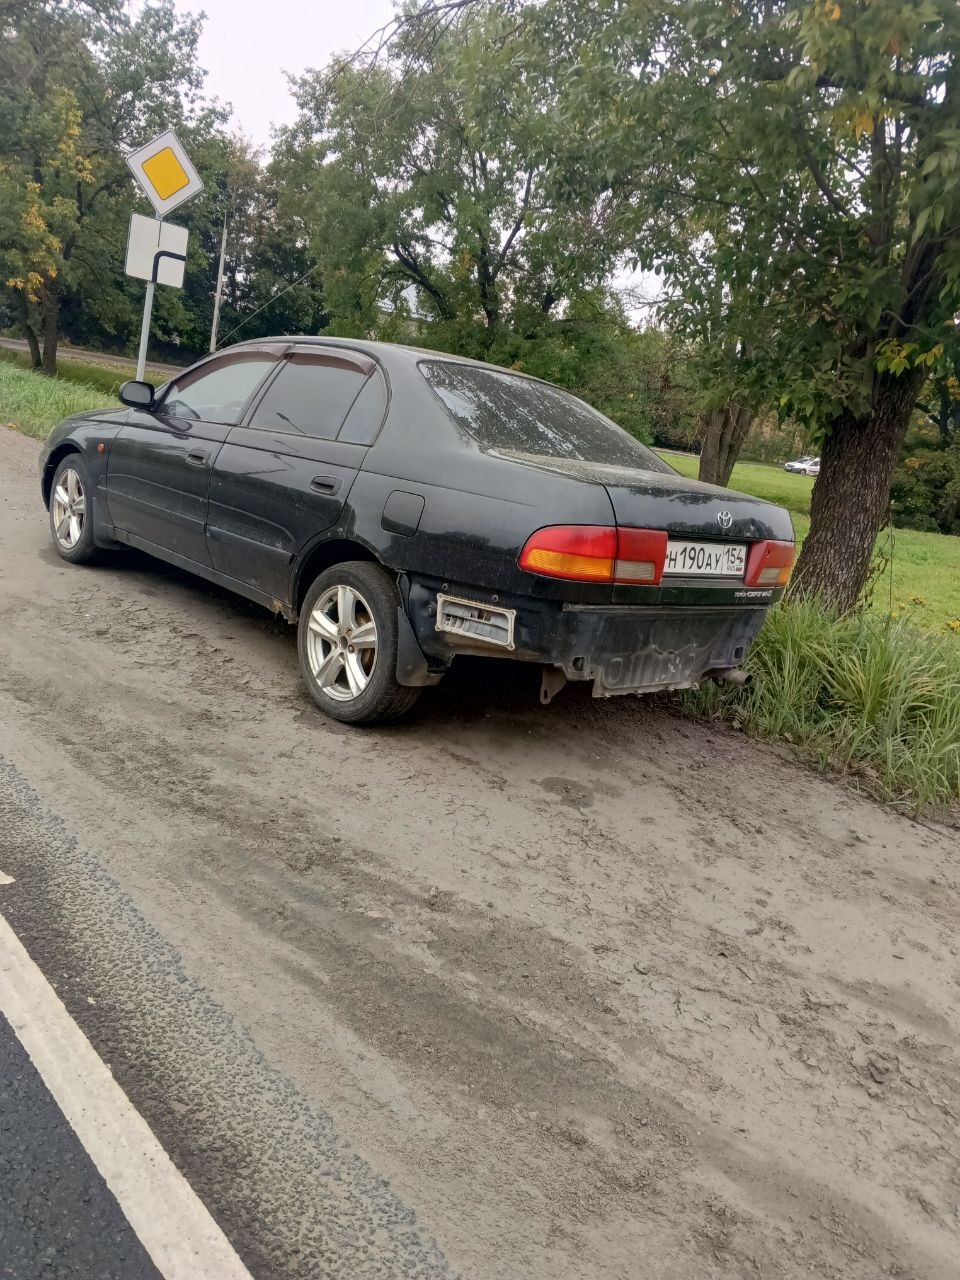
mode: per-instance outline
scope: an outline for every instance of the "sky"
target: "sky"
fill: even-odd
[[[336,53],[355,50],[394,14],[392,0],[176,0],[181,13],[204,11],[207,17],[199,51],[200,63],[207,71],[207,92],[234,106],[234,126],[257,146],[266,147],[270,140],[270,125],[290,123],[296,114],[283,72],[299,73],[308,67],[321,67]]]

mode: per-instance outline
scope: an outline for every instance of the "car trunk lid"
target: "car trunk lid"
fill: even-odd
[[[603,486],[608,493],[616,524],[628,527],[662,529],[679,538],[734,542],[751,542],[767,539],[793,540],[792,524],[786,511],[758,498],[684,477],[672,471],[657,472],[583,461],[502,451],[502,455],[520,463]]]

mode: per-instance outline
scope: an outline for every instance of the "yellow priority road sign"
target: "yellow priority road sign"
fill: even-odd
[[[126,157],[126,162],[161,218],[202,189],[203,183],[172,130],[168,130]]]

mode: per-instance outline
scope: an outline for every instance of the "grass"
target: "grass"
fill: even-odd
[[[20,367],[4,360],[0,365],[0,423],[14,425],[24,433],[44,440],[54,425],[71,414],[103,407],[120,407],[116,397],[91,385],[60,377],[52,379]]]
[[[960,538],[897,528],[894,533],[892,568],[892,615],[895,620],[907,619],[922,629],[951,632],[960,630]],[[776,466],[754,463],[740,463],[734,469],[730,487],[786,507],[791,512],[798,541],[802,541],[809,528],[809,509],[813,478],[786,472]],[[891,613],[890,578],[886,575],[874,585],[872,606],[875,612]],[[684,475],[696,477],[699,461],[694,455],[669,452],[664,459]],[[885,530],[879,542],[885,546],[889,535]]]
[[[756,678],[747,690],[712,684],[682,697],[685,705],[699,715],[724,718],[756,736],[785,740],[797,745],[822,768],[847,771],[862,777],[870,791],[914,811],[955,806],[960,800],[960,645],[948,638],[921,634],[909,622],[895,622],[867,612],[838,618],[810,602],[785,604],[772,610],[746,663]]]
[[[58,379],[71,382],[97,391],[102,394],[115,397],[120,384],[135,375],[129,365],[120,362],[107,364],[81,361],[77,359],[59,358],[58,363]],[[27,353],[0,348],[0,362],[34,373]]]

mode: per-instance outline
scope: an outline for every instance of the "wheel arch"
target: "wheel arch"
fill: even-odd
[[[308,551],[294,569],[291,596],[295,614],[298,614],[311,583],[324,571],[333,565],[350,561],[365,561],[381,564],[380,559],[369,546],[354,539],[344,538],[332,538],[321,542]]]
[[[54,449],[45,463],[41,484],[42,488],[42,494],[45,506],[49,509],[53,478],[57,468],[64,457],[72,453],[83,456],[83,451],[75,441],[68,439]]]

